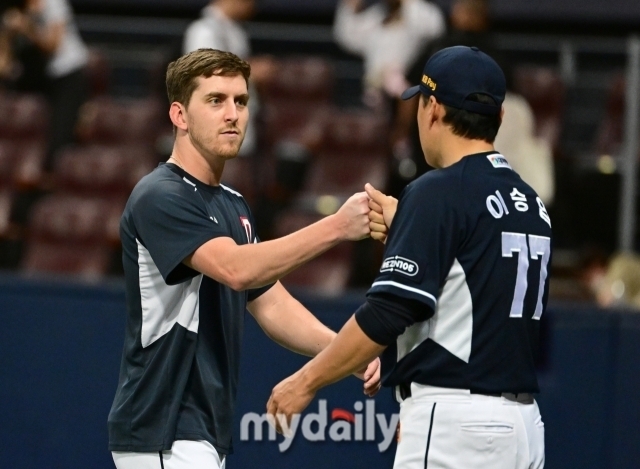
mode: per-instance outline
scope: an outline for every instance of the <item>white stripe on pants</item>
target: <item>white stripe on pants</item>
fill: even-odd
[[[170,451],[145,453],[127,452],[111,452],[117,469],[224,469],[226,460],[220,461],[220,457],[217,451],[209,442],[205,441],[175,440]]]
[[[400,436],[393,469],[542,469],[544,465],[544,428],[537,405],[531,396],[527,394],[517,396],[505,394],[501,397],[472,394],[468,390],[450,389],[415,384],[411,384],[412,396],[401,403],[400,416]]]

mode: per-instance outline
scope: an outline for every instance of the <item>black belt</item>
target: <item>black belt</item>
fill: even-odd
[[[401,399],[403,400],[411,396],[411,388],[409,384],[401,384],[397,386]],[[493,397],[502,397],[504,393],[497,393],[487,392],[475,390],[470,390],[470,394],[475,394]],[[513,393],[516,399],[519,393]]]
[[[502,394],[504,393],[496,393],[486,392],[480,391],[470,390],[470,394],[474,394],[487,396],[494,397],[502,397]]]

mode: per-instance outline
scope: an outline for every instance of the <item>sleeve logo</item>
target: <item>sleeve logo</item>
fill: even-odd
[[[495,168],[505,168],[512,169],[509,164],[507,160],[503,155],[499,154],[492,154],[487,156],[487,158],[494,167]]]
[[[410,277],[414,276],[418,273],[419,269],[417,263],[409,259],[398,256],[390,257],[385,259],[379,272],[396,272],[401,273]]]
[[[242,225],[246,233],[247,237],[248,243],[252,243],[252,229],[251,224],[248,218],[241,215],[240,220]]]

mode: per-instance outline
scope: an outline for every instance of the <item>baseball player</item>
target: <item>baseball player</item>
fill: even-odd
[[[108,420],[109,446],[118,469],[217,469],[225,466],[225,456],[232,451],[231,437],[238,378],[244,315],[246,307],[271,339],[296,352],[312,356],[327,346],[336,334],[324,326],[284,289],[277,279],[341,241],[361,239],[369,234],[368,200],[365,193],[354,195],[333,215],[284,238],[260,243],[256,236],[252,215],[242,195],[219,182],[226,161],[237,155],[247,128],[249,65],[231,53],[202,48],[168,65],[167,88],[171,104],[170,116],[176,132],[172,157],[139,182],[126,205],[121,224],[127,303],[127,326],[118,387]],[[365,393],[372,394],[378,389],[377,363],[373,361],[366,373]]]
[[[539,391],[534,367],[540,321],[544,315],[548,292],[548,269],[551,253],[551,229],[549,216],[539,197],[510,167],[506,158],[494,150],[493,142],[501,122],[506,79],[496,62],[477,48],[458,46],[440,50],[426,62],[420,84],[405,91],[403,99],[419,96],[417,116],[422,148],[428,163],[435,168],[406,187],[398,203],[367,186],[374,212],[371,226],[378,240],[386,238],[385,259],[364,303],[327,348],[296,373],[275,386],[267,406],[269,414],[284,420],[301,411],[320,388],[342,378],[381,353],[383,385],[393,387],[401,406],[399,441],[394,467],[406,469],[441,468],[538,469],[544,466],[544,428],[533,394]]]

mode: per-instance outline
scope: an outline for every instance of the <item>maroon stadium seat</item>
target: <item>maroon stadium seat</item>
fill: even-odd
[[[331,63],[323,58],[311,56],[298,56],[278,60],[278,71],[266,85],[266,91],[261,95],[265,101],[276,100],[280,101],[286,100],[309,103],[330,102],[332,98],[335,80],[333,67]]]
[[[326,295],[337,295],[342,293],[346,290],[351,275],[352,255],[353,247],[352,243],[342,243],[287,275],[282,280],[283,285],[289,288],[304,288],[314,293]],[[277,237],[281,237],[298,230],[320,219],[320,215],[294,210],[290,210],[280,215],[275,224]]]
[[[21,263],[21,271],[30,274],[40,273],[72,275],[87,280],[98,280],[106,275],[110,265],[112,253],[107,247],[100,245],[62,245],[43,242],[35,242],[28,245]]]
[[[388,169],[387,157],[385,153],[373,153],[336,152],[319,154],[312,162],[303,192],[320,195],[327,194],[350,195],[364,190],[364,185],[368,182],[377,187],[385,187],[387,179]]]
[[[67,194],[52,194],[39,201],[32,210],[29,223],[29,239],[44,240],[63,244],[68,243],[89,242],[108,243],[110,238],[117,237],[117,228],[124,206],[124,200],[120,198],[90,198]]]
[[[15,153],[13,142],[6,140],[0,140],[0,187],[14,184],[13,183],[13,172],[15,163],[14,159]]]
[[[337,112],[335,108],[329,104],[313,104],[297,101],[281,101],[266,104],[262,111],[263,133],[266,145],[270,146],[280,140],[287,139],[322,140],[327,121]]]
[[[221,182],[242,194],[245,199],[251,204],[256,194],[255,182],[256,182],[255,166],[253,158],[249,157],[237,157],[232,160],[226,162]]]
[[[369,111],[344,111],[333,114],[325,121],[326,125],[324,131],[323,149],[333,151],[379,151],[384,150],[388,140],[388,123],[386,119]]]
[[[313,293],[324,295],[338,295],[344,293],[347,288],[351,274],[351,258],[350,253],[342,252],[345,248],[337,247],[332,250],[311,261],[284,277],[282,280],[283,285],[289,288],[303,288]],[[331,251],[339,251],[342,254],[336,255]],[[344,247],[349,244],[343,243]]]
[[[95,143],[118,144],[136,142],[154,145],[157,137],[164,126],[169,125],[166,111],[159,100],[153,99],[136,99],[118,100],[105,96],[101,96],[90,100],[83,105],[80,111],[77,129],[79,139],[85,143]]]
[[[119,242],[118,231],[119,220],[124,204],[123,200],[101,198],[85,198],[73,195],[53,194],[39,201],[31,212],[25,254],[21,263],[21,269],[28,273],[55,273],[72,274],[89,279],[99,278],[108,272],[115,244]]]
[[[42,179],[47,152],[47,147],[45,142],[34,141],[32,142],[21,142],[17,145],[18,151],[18,160],[14,169],[14,179],[19,189],[31,189],[37,187],[40,183]]]
[[[44,163],[46,156],[46,144],[40,141],[12,140],[0,139],[0,183],[11,185],[19,190],[31,189],[37,186],[42,181]]]
[[[0,138],[22,139],[46,141],[49,124],[49,106],[44,97],[32,94],[12,93],[0,93]]]
[[[96,145],[69,146],[59,153],[54,170],[55,177],[59,188],[66,191],[87,194],[106,194],[128,196],[135,185],[142,177],[152,171],[156,164],[156,156],[147,146],[139,145]]]
[[[98,48],[94,47],[89,47],[89,56],[86,71],[89,84],[89,90],[90,96],[94,97],[103,95],[107,93],[109,89],[111,77],[111,65],[105,52]]]

